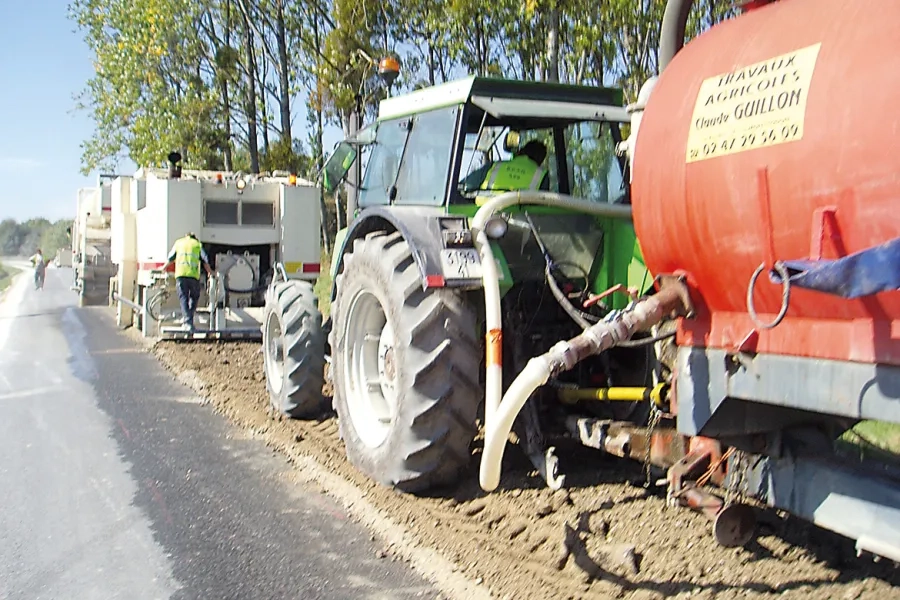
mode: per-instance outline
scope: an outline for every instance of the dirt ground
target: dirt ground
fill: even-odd
[[[567,489],[556,492],[547,489],[526,460],[515,450],[508,451],[500,489],[492,494],[482,493],[477,482],[477,455],[473,457],[470,471],[462,485],[427,498],[403,495],[371,483],[346,462],[334,415],[307,422],[272,417],[268,409],[260,343],[188,343],[159,342],[151,350],[165,365],[235,423],[261,436],[275,449],[314,458],[322,467],[359,487],[367,501],[407,528],[423,546],[432,548],[469,579],[488,587],[494,597],[536,600],[570,598],[649,600],[661,598],[732,599],[814,598],[847,600],[900,598],[900,571],[891,562],[856,558],[852,542],[798,520],[767,512],[760,514],[759,536],[745,548],[723,549],[712,539],[710,522],[687,509],[667,508],[663,498],[647,493],[636,481],[642,479],[641,466],[577,450],[561,455],[561,470],[567,474]],[[562,551],[567,537],[572,553]]]

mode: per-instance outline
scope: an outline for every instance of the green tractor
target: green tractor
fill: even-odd
[[[357,159],[367,158],[355,219],[339,234],[331,268],[333,279],[331,320],[324,325],[309,283],[277,281],[270,287],[263,330],[268,391],[275,410],[302,419],[322,412],[323,361],[330,354],[335,407],[349,460],[370,478],[409,493],[454,483],[473,463],[473,444],[481,422],[496,412],[499,395],[524,368],[530,358],[620,312],[652,287],[652,278],[644,266],[630,217],[628,160],[619,150],[630,119],[620,90],[472,77],[381,101],[376,123],[336,147],[324,170],[325,189],[333,190]],[[515,422],[519,444],[551,487],[563,485],[552,443],[568,439],[600,447],[585,424],[646,421],[658,388],[656,336],[590,358],[545,384],[530,398]],[[500,189],[492,165],[513,157],[535,140],[547,151],[542,167],[525,192]]]

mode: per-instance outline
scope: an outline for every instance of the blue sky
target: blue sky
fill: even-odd
[[[3,85],[0,95],[0,179],[4,184],[0,199],[0,219],[12,217],[20,221],[42,215],[53,220],[73,217],[77,188],[96,184],[96,177],[83,177],[80,173],[80,143],[91,135],[92,124],[88,114],[74,112],[74,96],[92,74],[91,54],[67,16],[67,0],[31,0],[26,3],[15,3],[11,0],[0,0],[0,81]]]
[[[92,55],[67,13],[68,0],[30,0],[24,3],[0,0],[0,166],[0,181],[4,182],[0,196],[0,219],[13,218],[19,221],[41,216],[52,220],[74,217],[77,188],[97,185],[97,173],[85,178],[80,173],[81,143],[92,134],[93,124],[88,113],[75,110],[75,97],[93,74]],[[339,129],[330,126],[326,132],[325,147],[327,153],[341,136]],[[119,165],[118,172],[131,173],[135,167],[129,162]],[[295,116],[295,126],[303,127],[306,120]],[[305,140],[305,133],[297,130],[294,136]],[[296,113],[303,109],[298,103]]]

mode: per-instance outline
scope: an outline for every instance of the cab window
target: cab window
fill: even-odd
[[[371,146],[359,202],[361,207],[394,203],[417,205],[441,205],[444,201],[453,150],[459,107],[449,107],[379,124],[375,140]]]

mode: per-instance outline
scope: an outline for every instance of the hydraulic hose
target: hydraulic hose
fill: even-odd
[[[549,192],[523,191],[502,193],[490,199],[477,211],[470,224],[476,248],[480,256],[482,267],[482,276],[485,304],[486,346],[485,401],[485,423],[487,427],[493,420],[493,416],[500,404],[502,395],[502,320],[498,271],[491,245],[484,228],[489,218],[497,212],[516,205],[538,205],[568,209],[600,217],[632,219],[631,206],[602,203]]]
[[[258,282],[260,281],[259,274],[251,262],[241,255],[233,255],[235,260],[224,272],[220,273],[223,281],[223,286],[226,292],[237,294],[250,294],[265,290],[268,287],[264,285],[260,285],[246,289],[233,289],[228,284],[228,274],[233,267],[239,262],[243,262],[250,268],[252,275],[252,280]]]
[[[682,305],[682,290],[673,285],[639,302],[610,321],[595,324],[571,340],[559,342],[543,355],[531,359],[511,385],[495,410],[494,417],[485,421],[485,442],[480,468],[480,485],[486,492],[494,491],[499,484],[503,454],[509,434],[517,415],[535,390],[546,383],[552,377],[571,369],[582,360],[605,351],[628,339],[636,332],[653,326]]]

